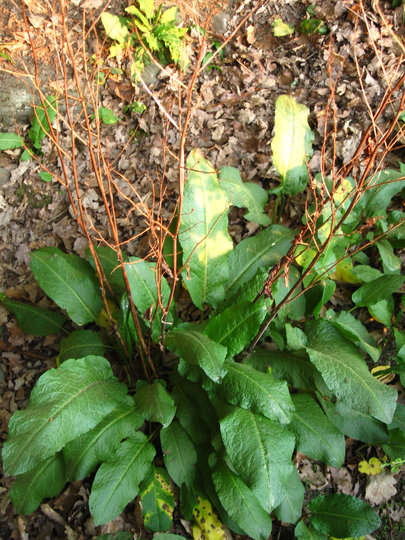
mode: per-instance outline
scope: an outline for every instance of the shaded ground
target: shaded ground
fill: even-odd
[[[215,67],[201,74],[196,84],[194,109],[187,140],[188,148],[199,147],[214,166],[228,165],[238,167],[244,180],[253,180],[267,189],[278,184],[271,164],[271,142],[275,99],[288,92],[311,109],[310,122],[315,134],[315,151],[309,167],[316,172],[319,166],[326,107],[330,93],[330,75],[334,81],[341,69],[335,93],[337,122],[336,145],[337,166],[350,158],[368,122],[368,107],[376,108],[403,52],[387,28],[382,26],[374,2],[367,3],[368,28],[363,21],[356,25],[355,2],[313,1],[315,13],[328,26],[327,34],[303,35],[298,31],[290,37],[274,38],[271,23],[278,18],[298,29],[306,15],[307,1],[264,2],[225,48],[223,59],[215,61]],[[53,245],[82,256],[87,244],[70,213],[67,195],[57,182],[45,183],[38,178],[39,167],[35,160],[18,164],[19,150],[0,153],[0,287],[10,297],[45,307],[49,302],[34,281],[29,269],[29,252],[40,247]],[[108,78],[98,92],[101,105],[112,109],[121,119],[119,123],[103,127],[101,136],[122,175],[132,179],[144,200],[151,200],[151,183],[162,176],[163,144],[175,151],[179,143],[178,133],[165,120],[152,98],[141,85],[133,87],[124,74]],[[30,516],[16,516],[8,498],[11,480],[4,478],[0,492],[0,538],[88,538],[106,531],[101,528],[95,529],[87,509],[90,481],[78,482],[68,487],[63,494]],[[42,372],[55,365],[59,338],[52,336],[40,340],[23,334],[12,317],[0,306],[2,378],[1,438],[6,438],[8,420],[14,411],[25,406],[32,386]],[[364,497],[366,477],[358,474],[357,465],[360,460],[378,454],[379,450],[362,448],[354,441],[347,440],[347,462],[341,469],[319,466],[300,454],[296,459],[309,498],[319,492],[340,492]],[[34,68],[19,5],[8,0],[0,6],[0,51],[14,59],[18,67],[24,60],[32,74]],[[0,99],[1,131],[9,130],[16,116],[20,132],[27,134],[29,126],[26,85],[3,72],[0,76],[3,95]],[[404,475],[398,473],[378,510],[385,523],[373,536],[378,539],[402,538],[404,534]],[[28,23],[35,37],[44,85],[55,84],[51,48],[52,24],[39,2],[29,1]],[[216,2],[208,47],[227,36],[256,1]],[[102,203],[93,187],[87,153],[83,151],[77,164],[93,224],[103,234],[108,234]],[[173,118],[178,120],[179,110],[176,101],[176,80],[163,73],[152,75],[149,82],[155,96],[170,109]],[[142,219],[124,202],[118,209],[120,226],[129,239],[143,229]],[[135,505],[129,505],[123,515],[108,530],[129,530],[139,534],[142,526]],[[176,159],[167,151],[165,175],[169,187],[164,196],[169,210],[176,196]],[[245,224],[239,211],[234,210],[231,219],[231,233],[236,242],[255,232],[254,226]],[[393,29],[401,36],[404,32],[402,8],[393,9],[390,2],[382,2],[380,6]],[[59,171],[60,164],[52,147],[45,140],[42,160],[51,171]],[[127,253],[143,256],[148,247],[141,237],[127,244]],[[72,29],[81,22],[82,9],[71,1],[68,6]],[[281,223],[287,226],[295,221],[297,200],[286,207]],[[275,523],[273,538],[293,538],[292,528]],[[142,116],[124,110],[135,99],[147,106]],[[190,31],[191,66],[198,55],[196,29]],[[104,2],[87,0],[87,17],[93,17]],[[136,138],[119,152],[133,129],[138,129]],[[199,1],[195,12],[202,14],[210,2]],[[18,97],[19,107],[13,111],[9,100],[11,94]],[[123,2],[111,2],[111,12],[119,13]],[[194,14],[189,7],[182,10],[185,21]],[[187,536],[187,532],[178,521],[176,533]],[[394,164],[405,157],[400,153],[390,158]],[[383,58],[383,71],[373,43],[379,44],[377,51]],[[7,70],[6,58],[0,57],[0,66]],[[80,44],[80,32],[71,37]],[[386,358],[395,354],[387,347]],[[376,328],[377,338],[383,338],[381,331]],[[366,102],[359,80],[361,74]],[[97,49],[97,43],[90,43],[89,48]],[[341,303],[346,303],[343,290]],[[325,151],[330,158],[332,148]],[[124,182],[121,189],[129,190]]]

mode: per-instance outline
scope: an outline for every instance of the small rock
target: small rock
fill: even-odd
[[[7,184],[11,176],[11,171],[8,170],[8,169],[1,167],[0,168],[0,186]]]
[[[152,64],[147,65],[143,71],[142,70],[141,76],[146,85],[151,86],[153,86],[159,82],[158,76],[160,72],[160,68],[156,65],[152,63]]]
[[[230,17],[229,15],[226,11],[222,11],[216,15],[212,18],[212,26],[213,32],[217,33],[218,34],[222,34],[226,32],[227,30],[228,25]]]

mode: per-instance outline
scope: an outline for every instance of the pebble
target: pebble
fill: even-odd
[[[229,13],[226,12],[226,11],[222,11],[216,15],[212,18],[212,28],[214,33],[221,34],[225,33],[227,30],[230,17]]]

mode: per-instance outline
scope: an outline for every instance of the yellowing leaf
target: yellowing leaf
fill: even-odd
[[[284,23],[282,19],[280,18],[279,18],[274,20],[272,24],[273,28],[273,33],[275,37],[282,37],[291,35],[295,32],[294,27],[291,26],[286,23]]]
[[[101,16],[101,21],[104,27],[106,33],[109,38],[114,40],[119,43],[123,43],[128,34],[128,28],[123,24],[118,16],[111,14],[107,12],[103,12]]]
[[[353,266],[353,261],[349,258],[344,259],[344,260],[337,264],[335,271],[331,276],[332,279],[343,282],[348,283],[359,284],[363,282],[352,273]]]
[[[193,516],[195,520],[192,531],[194,540],[225,540],[226,538],[224,527],[214,511],[209,500],[198,496],[196,498],[197,502],[193,510]]]
[[[380,460],[378,458],[374,457],[369,460],[370,471],[372,476],[373,475],[374,476],[380,473],[382,468],[382,464]]]
[[[358,468],[359,472],[365,474],[370,475],[371,473],[370,467],[368,461],[364,460],[363,460],[359,463]]]

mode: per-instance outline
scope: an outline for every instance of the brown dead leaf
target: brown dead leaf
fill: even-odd
[[[387,501],[397,493],[396,487],[394,487],[397,481],[393,476],[387,473],[383,473],[378,475],[369,477],[367,483],[365,497],[370,503],[374,505],[378,505]]]

